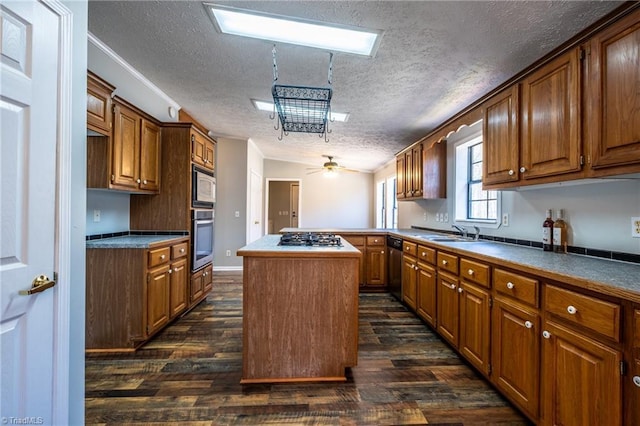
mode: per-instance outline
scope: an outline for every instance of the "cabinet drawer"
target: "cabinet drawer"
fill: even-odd
[[[431,264],[435,264],[436,260],[436,251],[437,250],[420,245],[419,245],[417,249],[417,252],[419,260]]]
[[[363,236],[358,236],[351,235],[347,236],[343,236],[341,237],[348,241],[351,245],[356,246],[364,246],[365,244],[365,237]]]
[[[403,252],[406,254],[413,256],[417,256],[417,244],[408,241],[404,241],[403,244]]]
[[[458,273],[458,257],[450,254],[438,251],[437,254],[437,266],[441,269],[445,270],[457,275]]]
[[[178,244],[172,246],[171,249],[171,259],[175,259],[186,256],[188,252],[188,244],[189,243],[186,242]]]
[[[562,318],[572,323],[581,325],[603,335],[611,338],[616,341],[620,341],[620,306],[615,304],[577,293],[573,291],[562,289],[548,284],[545,288],[545,295],[544,302],[546,311]]]
[[[170,260],[170,247],[162,247],[164,248],[159,248],[148,251],[148,268],[151,268],[166,262]]]
[[[496,268],[494,272],[493,284],[496,291],[502,294],[507,295],[524,303],[535,307],[539,307],[538,294],[538,281]]]
[[[460,261],[460,276],[466,280],[474,282],[487,288],[490,288],[490,271],[489,266],[484,264],[473,261],[468,259],[462,258]]]
[[[384,236],[367,236],[366,238],[366,242],[367,246],[381,246],[386,244],[386,240]]]

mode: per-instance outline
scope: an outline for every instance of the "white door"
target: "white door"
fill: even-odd
[[[0,3],[0,70],[1,174],[0,225],[0,303],[1,388],[0,415],[4,424],[53,424],[62,418],[55,408],[65,402],[56,402],[56,382],[66,380],[57,376],[55,354],[59,343],[54,332],[61,321],[58,305],[60,292],[56,286],[31,295],[19,294],[31,288],[33,279],[42,274],[53,280],[59,255],[56,246],[58,180],[56,168],[61,126],[65,123],[60,115],[61,104],[59,99],[62,38],[65,32],[58,4],[44,4],[40,2],[4,2]]]
[[[263,234],[262,230],[263,228],[261,222],[263,214],[263,208],[262,210],[263,200],[262,177],[251,169],[250,184],[250,202],[249,228],[247,244],[259,239]]]
[[[299,183],[292,183],[290,187],[290,227],[295,228],[299,228]]]

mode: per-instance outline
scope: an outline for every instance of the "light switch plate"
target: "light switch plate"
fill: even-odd
[[[631,220],[632,229],[631,233],[632,237],[636,238],[640,238],[640,217],[632,217]]]
[[[93,211],[94,215],[93,216],[93,222],[100,222],[101,218],[101,210],[97,210],[97,209]]]
[[[503,213],[502,216],[502,223],[501,221],[502,226],[507,227],[509,226],[509,214],[507,213]]]

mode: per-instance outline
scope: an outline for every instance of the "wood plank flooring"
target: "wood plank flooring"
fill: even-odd
[[[483,380],[425,325],[389,294],[364,294],[360,296],[359,327],[359,365],[348,372],[348,381],[344,383],[280,384],[274,385],[240,385],[242,353],[242,277],[240,272],[214,272],[214,290],[200,305],[168,327],[153,340],[133,354],[115,355],[86,355],[86,424],[281,425],[528,425],[528,421]]]

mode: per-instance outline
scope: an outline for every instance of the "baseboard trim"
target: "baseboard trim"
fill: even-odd
[[[214,266],[213,270],[216,271],[243,271],[243,267],[241,266]]]

